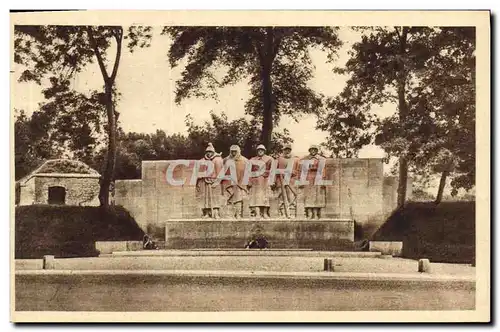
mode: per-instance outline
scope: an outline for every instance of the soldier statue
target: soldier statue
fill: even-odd
[[[241,151],[238,145],[232,145],[230,148],[230,154],[224,160],[224,164],[227,169],[226,175],[230,174],[230,169],[227,164],[230,163],[234,163],[234,168],[236,172],[235,176],[236,178],[229,181],[225,181],[225,189],[229,194],[228,203],[233,206],[234,216],[237,220],[238,219],[243,217],[243,200],[248,192],[247,185],[243,183],[246,166],[248,159],[241,155]]]
[[[289,174],[276,174],[276,190],[278,191],[279,209],[280,216],[288,218],[296,216],[297,208],[297,190],[295,183],[298,177],[299,157],[292,155],[292,148],[290,144],[286,144],[283,148],[282,153],[278,158],[277,164],[277,168],[281,170],[286,169]]]
[[[197,193],[200,195],[202,204],[202,218],[220,218],[220,208],[224,197],[222,184],[217,180],[217,176],[223,167],[223,159],[215,150],[212,144],[210,142],[205,150],[205,156],[200,160],[211,162],[213,165],[213,170],[205,176],[199,177],[196,186]],[[205,165],[199,169],[204,172],[207,170]]]
[[[251,158],[252,161],[260,161],[264,163],[265,167],[264,172],[260,175],[252,177],[249,180],[250,193],[249,202],[251,216],[256,217],[258,216],[266,219],[270,217],[270,199],[271,193],[270,186],[268,182],[269,174],[272,166],[273,158],[265,154],[266,150],[264,145],[260,144],[257,148],[257,155]],[[252,167],[252,171],[255,172],[259,170],[259,165],[253,163]]]
[[[321,219],[321,209],[326,206],[326,190],[325,186],[314,182],[319,172],[321,172],[321,179],[324,179],[325,174],[324,169],[320,169],[319,166],[321,160],[325,161],[325,158],[318,153],[319,149],[317,145],[312,145],[309,149],[309,155],[302,158],[299,169],[299,177],[302,172],[302,167],[305,167],[303,161],[308,160],[311,162],[308,170],[306,179],[309,184],[301,184],[299,188],[303,189],[302,193],[303,195],[306,218],[313,219]]]

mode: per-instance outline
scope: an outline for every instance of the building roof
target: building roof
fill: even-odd
[[[43,163],[43,164],[28,175],[18,181],[18,182],[23,183],[34,177],[40,176],[47,177],[53,176],[54,177],[86,177],[95,178],[100,177],[99,173],[84,163],[80,161],[67,159],[51,159]]]

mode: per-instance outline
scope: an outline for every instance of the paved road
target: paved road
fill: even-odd
[[[382,280],[376,282],[368,280],[362,281],[300,279],[260,278],[247,278],[212,276],[146,276],[138,274],[132,275],[68,275],[55,276],[16,276],[16,310],[25,311],[212,311],[299,310],[303,311],[368,310],[472,310],[475,306],[475,288],[472,283],[450,282],[445,283],[397,282]]]
[[[86,275],[50,276],[46,275],[16,276],[16,310],[111,311],[228,311],[281,310],[457,310],[475,309],[475,287],[454,282],[432,284],[415,282],[396,282],[387,280],[355,282],[324,280],[258,279],[230,278],[210,276],[194,277],[187,276],[157,277],[138,274],[134,276],[120,276],[118,270],[136,271],[140,270],[157,271],[201,270],[210,271],[264,271],[281,273],[294,272],[321,274],[323,267],[323,257],[234,257],[229,256],[179,257],[112,257],[56,259],[55,270],[89,271],[102,270],[116,271],[119,275]],[[397,258],[355,258],[335,257],[335,274],[356,272],[381,273],[401,273],[418,276],[417,261]],[[475,276],[475,268],[467,265],[451,264],[432,264],[432,276],[442,275],[462,277]],[[16,270],[41,270],[42,260],[16,260]]]

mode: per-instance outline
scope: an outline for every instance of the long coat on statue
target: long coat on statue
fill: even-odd
[[[201,204],[201,208],[205,209],[216,208],[220,208],[223,203],[224,198],[223,187],[221,183],[215,183],[218,175],[223,167],[223,159],[217,154],[210,159],[206,157],[200,159],[206,161],[211,161],[214,167],[212,172],[208,174],[204,177],[199,177],[196,184],[196,190],[199,200]],[[207,166],[203,165],[200,168],[200,172],[204,172],[207,170]]]
[[[281,170],[286,169],[292,170],[289,178],[287,175],[277,174],[275,179],[278,192],[280,192],[281,202],[283,200],[281,185],[283,181],[283,186],[287,196],[288,203],[292,202],[294,197],[297,192],[295,185],[296,180],[300,177],[299,168],[299,164],[300,158],[292,155],[288,157],[282,155],[278,157],[277,168]]]
[[[248,159],[241,155],[241,154],[238,150],[238,154],[234,158],[230,155],[224,158],[224,167],[228,167],[227,164],[234,162],[235,166],[236,174],[236,182],[226,180],[222,181],[224,189],[229,195],[228,203],[232,204],[236,203],[241,202],[248,192],[247,184],[243,184],[243,180]],[[230,175],[230,168],[227,168],[226,175]]]
[[[265,163],[265,170],[263,174],[259,176],[250,178],[249,182],[251,186],[250,190],[249,205],[251,207],[270,207],[270,197],[271,193],[270,186],[268,182],[269,174],[272,166],[273,158],[267,155],[263,155],[262,157],[256,156],[251,158],[251,160],[259,160]],[[252,165],[252,172],[259,170],[259,165]]]
[[[277,168],[281,170],[284,169],[290,169],[291,171],[290,178],[289,182],[285,181],[284,184],[289,185],[295,186],[295,180],[300,176],[299,171],[299,164],[300,158],[296,156],[285,157],[284,155],[280,155],[277,160]],[[282,174],[276,174],[276,183],[277,187],[281,186],[281,181],[283,177],[287,180],[287,176]]]
[[[326,161],[326,158],[319,155],[311,156],[313,155],[309,155],[302,158],[301,161],[308,160],[312,161],[309,167],[307,174],[306,181],[309,183],[303,187],[302,194],[303,199],[305,208],[322,208],[326,206],[326,190],[325,186],[317,184],[316,186],[315,181],[316,177],[319,171],[319,166],[320,160]],[[325,168],[323,167],[321,174],[321,179],[325,179]],[[302,170],[302,163],[299,169],[298,176],[300,180]]]

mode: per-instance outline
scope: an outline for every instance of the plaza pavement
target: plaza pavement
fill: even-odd
[[[296,253],[288,255],[274,256],[265,254],[213,256],[208,252],[191,256],[181,255],[131,256],[123,255],[106,255],[101,257],[54,259],[54,269],[43,270],[41,259],[15,261],[16,310],[21,311],[180,311],[255,311],[259,310],[288,311],[292,310],[309,311],[363,310],[471,310],[475,308],[475,268],[470,265],[431,263],[431,273],[417,273],[418,261],[401,258],[392,258],[380,255],[359,257],[337,257],[323,253],[318,255]],[[334,272],[323,272],[323,258],[333,258]]]
[[[418,274],[418,262],[414,260],[401,258],[380,256],[369,257],[336,257],[325,252],[315,257],[300,256],[304,253],[297,253],[297,256],[207,256],[173,256],[141,256],[109,255],[100,257],[55,259],[55,268],[61,270],[210,270],[233,271],[265,271],[288,272],[323,272],[323,258],[332,258],[335,272],[342,272]],[[475,276],[475,267],[464,264],[431,263],[431,274],[436,275],[469,276]],[[15,260],[16,271],[23,270],[33,270],[42,269],[42,259],[32,260]]]

